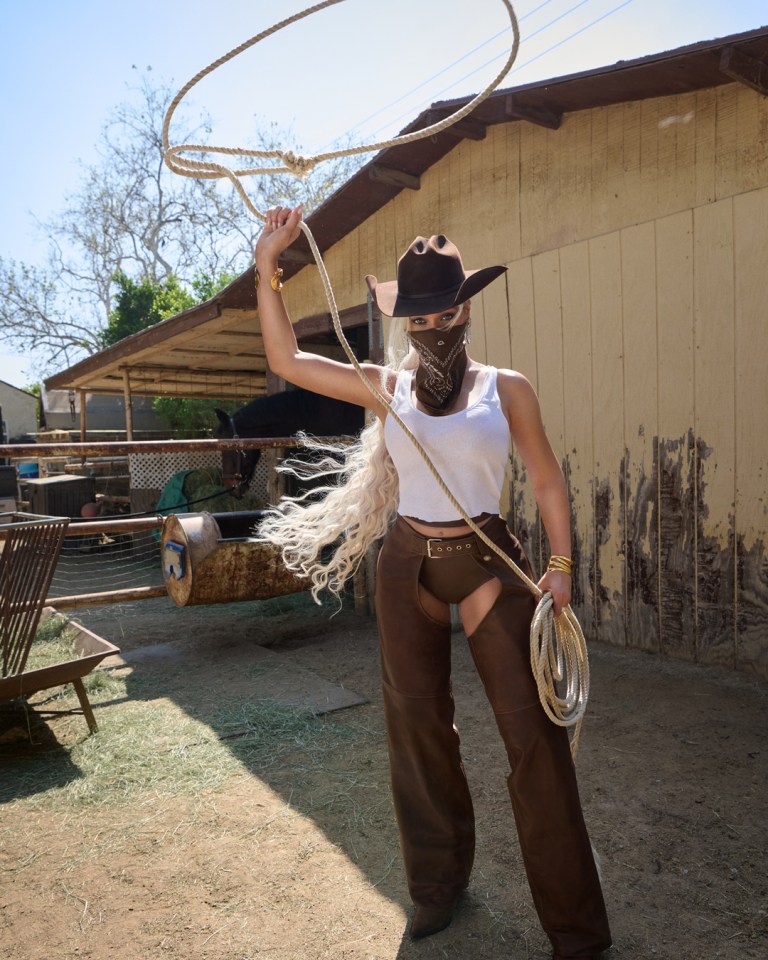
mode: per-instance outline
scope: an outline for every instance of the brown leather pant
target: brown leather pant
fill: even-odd
[[[425,559],[425,539],[399,517],[379,554],[376,601],[393,796],[409,890],[415,904],[427,906],[451,905],[468,884],[473,861],[475,840],[473,807],[462,763],[451,688],[451,627],[428,616],[419,599],[419,574],[423,563],[452,563],[451,559]],[[500,558],[482,559],[489,551],[482,547],[476,561],[502,582],[502,593],[469,640],[471,652],[496,719],[511,764],[508,784],[525,868],[540,921],[558,956],[573,958],[590,957],[611,945],[611,937],[600,885],[584,821],[566,731],[549,720],[540,705],[529,659],[529,632],[535,601],[529,590]],[[482,528],[531,577],[531,571],[521,546],[498,517]]]

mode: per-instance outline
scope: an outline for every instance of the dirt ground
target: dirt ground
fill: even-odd
[[[4,801],[0,829],[0,959],[5,960],[155,960],[318,960],[328,958],[543,960],[551,955],[532,908],[522,870],[506,788],[502,747],[460,631],[454,635],[457,720],[476,808],[478,847],[473,880],[448,931],[414,944],[405,934],[410,910],[389,796],[374,622],[345,611],[332,618],[307,606],[264,618],[252,604],[175,609],[165,599],[81,612],[80,620],[121,647],[124,662],[104,661],[105,669],[125,678],[126,696],[93,699],[100,732],[89,739],[82,716],[49,715],[30,741],[11,735],[30,723],[5,711],[0,717],[0,795]],[[592,693],[577,764],[585,813],[602,865],[615,942],[610,960],[739,960],[768,957],[766,838],[766,686],[742,675],[591,645]],[[161,772],[185,718],[199,719],[232,763],[223,774],[193,791],[153,775],[125,790],[116,773],[110,801],[75,802],[70,789],[88,779],[76,750],[95,751],[128,706],[149,719],[153,708],[174,711],[154,752]],[[266,655],[281,678],[292,674],[356,693],[363,702],[313,720],[336,738],[319,755],[297,741],[256,763],[243,745],[249,737],[228,733],[208,707],[248,695],[252,679],[249,664]],[[32,698],[40,710],[52,706],[45,693]],[[142,726],[133,740],[139,753]]]

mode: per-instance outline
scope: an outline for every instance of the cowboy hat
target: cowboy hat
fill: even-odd
[[[442,234],[428,238],[417,237],[398,261],[397,280],[379,283],[375,276],[367,275],[365,280],[382,313],[392,318],[433,314],[464,302],[486,286],[508,268],[498,265],[465,272],[458,248]]]

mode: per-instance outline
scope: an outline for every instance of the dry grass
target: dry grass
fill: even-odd
[[[159,798],[193,794],[216,789],[236,772],[259,772],[291,758],[302,766],[318,767],[341,746],[362,735],[362,731],[332,717],[239,696],[210,702],[210,710],[193,717],[167,698],[141,699],[142,682],[131,679],[131,698],[127,693],[126,678],[100,669],[85,677],[86,690],[97,711],[99,730],[94,736],[85,735],[76,697],[70,686],[35,697],[31,708],[16,704],[31,735],[22,749],[16,744],[11,757],[5,757],[5,775],[0,783],[0,801],[38,809],[56,806],[57,810],[123,804],[143,794]],[[59,715],[71,710],[73,715],[57,721],[54,742],[39,713],[51,709]],[[156,692],[148,685],[145,691],[151,696]]]
[[[68,621],[63,615],[55,615],[39,623],[25,666],[27,672],[69,661],[76,658],[77,654],[74,647],[74,641],[77,635],[77,631],[68,625]]]

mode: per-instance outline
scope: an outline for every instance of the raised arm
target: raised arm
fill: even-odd
[[[509,422],[512,439],[526,467],[534,492],[553,555],[571,557],[570,513],[565,478],[544,430],[538,398],[529,381],[521,374],[511,371],[499,371],[498,380],[500,397]],[[556,615],[571,601],[572,577],[560,572],[546,572],[537,583],[543,591],[552,591]]]
[[[312,391],[360,405],[373,410],[381,417],[385,413],[350,364],[338,362],[300,349],[280,291],[275,290],[271,281],[277,274],[279,257],[297,238],[300,232],[301,206],[294,209],[278,207],[268,211],[265,226],[258,240],[255,251],[256,268],[260,278],[257,295],[261,330],[269,366],[275,374],[296,385]],[[375,386],[381,389],[381,368],[373,364],[363,364],[363,369]]]

